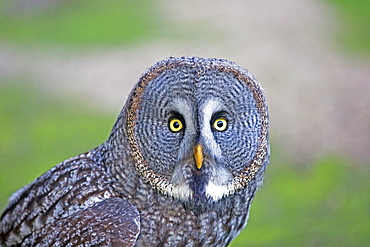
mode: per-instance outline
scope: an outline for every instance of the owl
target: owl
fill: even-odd
[[[12,195],[0,221],[0,245],[5,246],[17,245],[22,246],[227,246],[245,227],[249,214],[250,206],[258,188],[262,183],[265,169],[269,162],[269,115],[263,89],[251,73],[233,62],[221,59],[190,57],[170,57],[157,63],[143,73],[130,94],[107,140],[96,148],[60,163]]]

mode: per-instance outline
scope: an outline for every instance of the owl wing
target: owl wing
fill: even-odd
[[[140,216],[138,211],[131,203],[126,200],[121,198],[114,197],[109,198],[97,203],[93,206],[80,211],[69,217],[58,220],[46,225],[42,228],[35,231],[23,240],[22,246],[76,246],[80,245],[85,246],[133,246],[136,242],[140,229]]]
[[[134,243],[140,230],[139,219],[139,214],[135,207],[125,199],[117,197],[110,177],[91,157],[90,153],[85,153],[60,163],[42,175],[33,182],[16,192],[10,199],[10,203],[0,217],[0,245],[17,245],[21,243],[25,246],[35,245],[43,242],[43,246],[47,245],[62,246],[72,242],[81,243],[86,247],[93,244],[102,245],[113,245],[130,246],[130,242]]]

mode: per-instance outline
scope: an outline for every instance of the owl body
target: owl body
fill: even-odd
[[[259,84],[249,72],[234,63],[222,59],[186,58],[171,57],[154,65],[144,73],[131,93],[106,142],[93,150],[65,161],[50,170],[11,197],[10,203],[1,216],[0,243],[4,245],[21,244],[25,246],[49,245],[86,246],[94,245],[107,246],[226,246],[237,236],[246,224],[251,203],[258,188],[262,182],[264,171],[269,161],[268,112],[263,92]]]

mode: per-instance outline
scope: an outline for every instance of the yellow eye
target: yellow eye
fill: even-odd
[[[213,128],[216,130],[222,132],[220,131],[225,131],[227,128],[227,120],[223,118],[218,118],[220,119],[216,119],[213,124]]]
[[[175,119],[171,119],[169,123],[169,127],[172,132],[178,132],[183,129],[183,122],[182,124],[181,120],[174,118]]]

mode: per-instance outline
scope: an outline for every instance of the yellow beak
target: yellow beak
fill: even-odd
[[[199,144],[195,146],[194,153],[195,162],[198,169],[200,169],[202,167],[203,161],[203,153],[202,148],[200,144]]]

